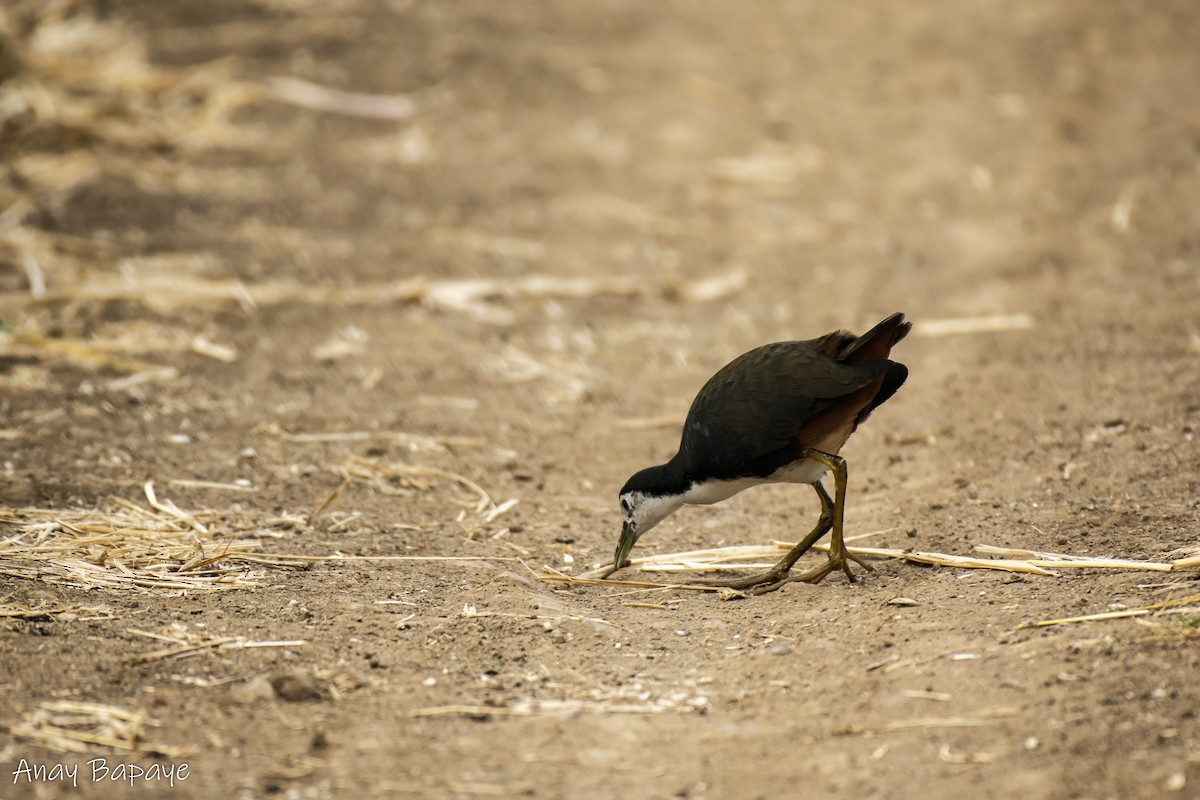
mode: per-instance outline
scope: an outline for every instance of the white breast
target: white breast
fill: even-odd
[[[827,469],[822,463],[806,458],[785,466],[766,478],[747,478],[732,480],[711,480],[700,483],[694,483],[680,498],[685,504],[710,504],[722,501],[750,487],[767,483],[814,483],[823,476]]]
[[[822,463],[810,458],[804,458],[782,468],[770,476],[769,482],[776,483],[782,482],[793,483],[814,483],[822,478],[828,468]]]

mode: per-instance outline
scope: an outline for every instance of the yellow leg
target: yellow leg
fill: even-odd
[[[819,481],[813,485],[822,503],[821,516],[813,530],[773,567],[765,573],[738,579],[706,582],[706,584],[742,590],[757,595],[773,591],[790,582],[818,583],[835,570],[843,570],[851,582],[855,580],[848,561],[853,561],[869,571],[874,571],[871,566],[848,552],[845,546],[843,530],[844,510],[847,487],[847,470],[845,460],[839,456],[811,449],[806,452],[806,456],[823,464],[834,474],[835,494],[832,500]],[[829,556],[825,563],[799,575],[791,576],[790,571],[795,562],[826,533],[832,531]]]
[[[870,565],[848,552],[844,543],[843,522],[847,483],[847,470],[845,460],[839,456],[815,450],[808,450],[806,456],[823,464],[833,473],[835,485],[829,556],[826,563],[800,575],[786,577],[783,583],[796,581],[801,582],[818,583],[834,570],[841,569],[852,582],[855,578],[849,566],[849,561],[853,561],[869,571],[874,571]],[[778,586],[759,587],[754,593],[758,594],[778,588]]]
[[[789,572],[798,559],[814,545],[833,526],[835,504],[819,481],[812,485],[818,494],[821,502],[821,513],[818,522],[809,534],[789,551],[779,562],[766,572],[742,578],[721,580],[705,581],[705,585],[716,586],[741,590],[749,590],[765,586],[777,588],[787,581]]]

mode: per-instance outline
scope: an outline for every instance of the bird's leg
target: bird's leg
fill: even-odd
[[[807,457],[824,464],[833,474],[835,482],[835,494],[833,505],[829,557],[826,563],[800,575],[788,576],[784,582],[801,582],[818,583],[837,568],[843,570],[850,581],[854,581],[854,576],[847,562],[854,561],[869,571],[874,571],[871,566],[857,557],[849,553],[844,543],[843,529],[844,511],[847,483],[847,470],[845,460],[839,456],[811,449],[806,452]],[[755,593],[761,593],[779,587],[773,586],[759,588]]]
[[[722,580],[704,581],[705,585],[742,590],[754,589],[757,594],[777,588],[788,580],[789,571],[799,558],[830,530],[834,523],[835,513],[835,504],[819,481],[812,484],[818,495],[821,502],[821,513],[817,524],[807,536],[797,544],[776,564],[766,572],[742,578]]]

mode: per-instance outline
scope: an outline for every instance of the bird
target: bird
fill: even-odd
[[[624,523],[611,567],[602,574],[605,579],[626,565],[629,554],[639,538],[683,505],[707,505],[719,502],[751,487],[769,483],[809,483],[817,493],[822,511],[813,530],[772,567],[763,573],[708,584],[761,595],[794,581],[817,583],[839,568],[853,581],[850,560],[871,571],[871,567],[845,549],[843,525],[848,475],[846,461],[838,454],[845,442],[874,409],[893,396],[908,378],[907,366],[889,359],[891,349],[912,329],[902,313],[894,313],[860,337],[842,329],[811,340],[773,342],[746,352],[717,371],[698,392],[685,419],[678,451],[667,463],[642,469],[630,477],[618,494]],[[790,573],[795,562],[830,530],[829,557],[823,564],[796,576]],[[821,480],[828,471],[834,478],[834,495],[831,499]]]

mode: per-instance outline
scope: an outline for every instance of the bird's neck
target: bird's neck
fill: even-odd
[[[691,487],[693,480],[685,466],[682,458],[678,454],[669,461],[647,470],[649,482],[648,493],[659,496],[679,496],[687,492]]]
[[[723,477],[715,476],[690,468],[685,456],[678,455],[670,461],[656,468],[659,489],[656,494],[668,498],[678,506],[683,504],[698,505],[706,505],[722,501],[746,489],[764,482],[762,478],[754,476],[739,476]]]

